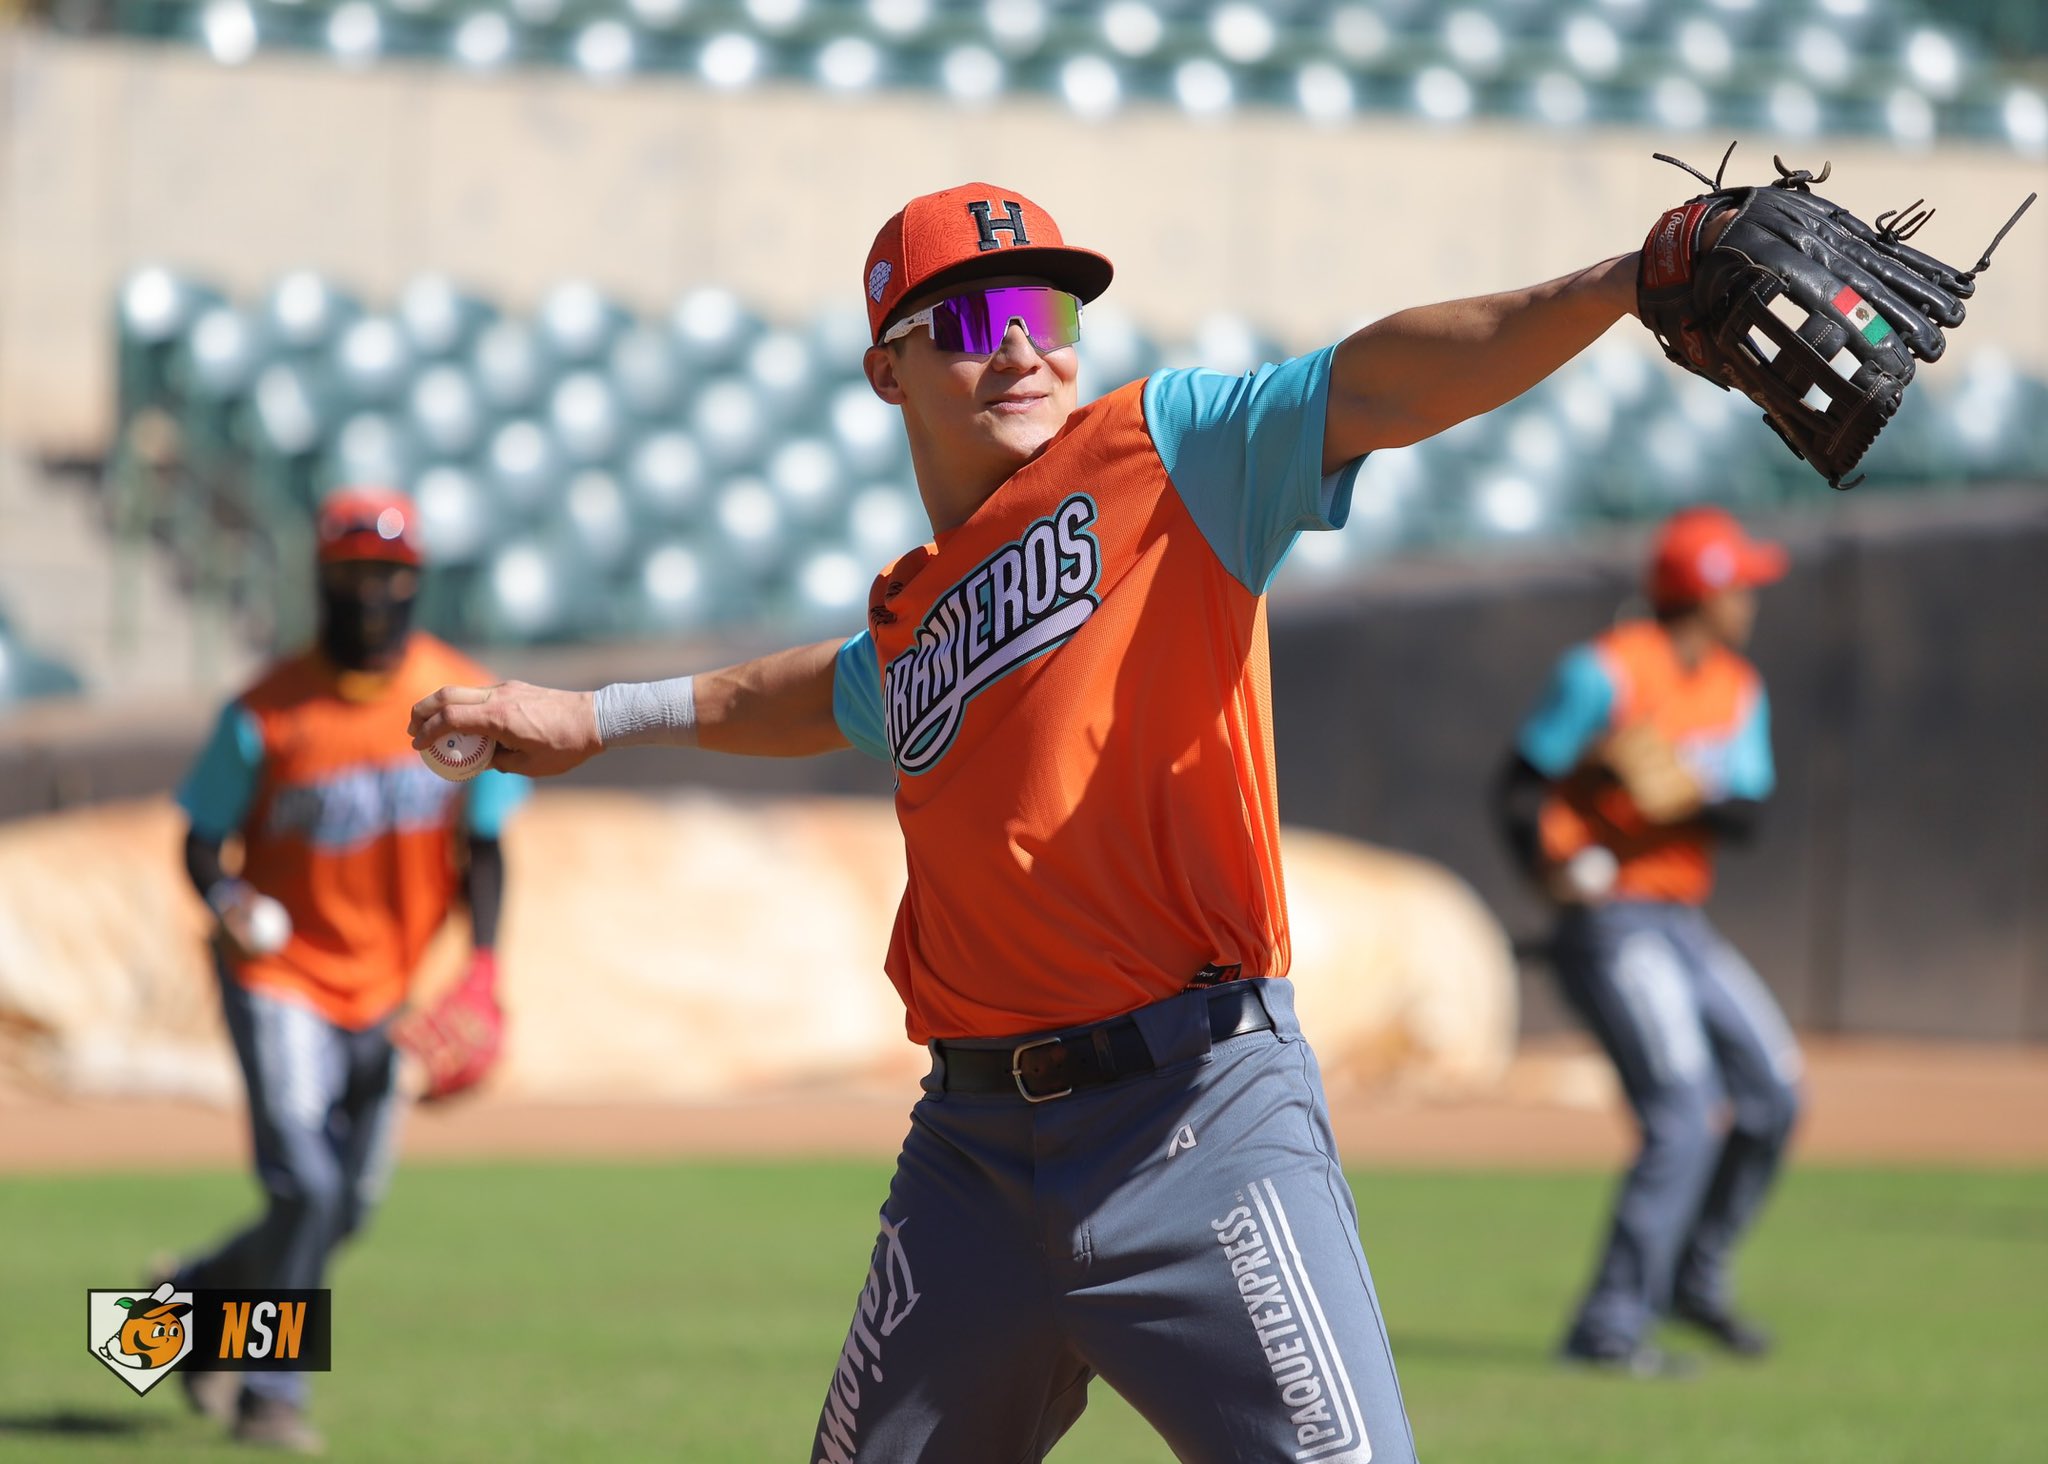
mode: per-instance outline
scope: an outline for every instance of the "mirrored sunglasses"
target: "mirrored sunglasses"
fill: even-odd
[[[1034,348],[1042,353],[1076,344],[1080,338],[1081,300],[1067,292],[1044,286],[1016,286],[971,290],[939,301],[897,322],[881,337],[884,344],[903,338],[921,326],[928,328],[938,349],[987,357],[997,352],[1013,320],[1022,325]]]

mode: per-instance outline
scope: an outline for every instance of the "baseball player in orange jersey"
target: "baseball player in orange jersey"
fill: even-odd
[[[667,682],[571,693],[518,684],[446,688],[414,709],[416,746],[452,729],[495,736],[499,768],[550,775],[613,746],[669,741],[752,755],[803,755],[852,745],[892,763],[909,875],[886,965],[931,1063],[881,1218],[881,1233],[823,1404],[809,1458],[838,1464],[1041,1459],[1079,1414],[1096,1375],[1132,1402],[1184,1460],[1409,1461],[1414,1448],[1312,1055],[1294,1017],[1271,734],[1264,591],[1297,533],[1342,525],[1361,457],[1426,437],[1516,396],[1634,307],[1634,254],[1528,289],[1397,313],[1329,348],[1242,376],[1171,370],[1076,406],[1082,305],[1109,286],[1110,261],[1064,243],[1052,217],[1018,192],[978,182],[914,199],[877,234],[860,277],[874,338],[863,365],[875,393],[901,410],[932,535],[876,577],[862,633]]]
[[[361,1226],[387,1181],[398,1072],[391,1031],[419,960],[460,889],[472,915],[472,969],[449,1000],[496,1029],[494,941],[504,876],[499,831],[530,785],[516,776],[488,770],[467,785],[444,781],[427,769],[397,729],[405,709],[435,685],[483,676],[477,664],[409,625],[422,562],[416,513],[406,498],[376,490],[348,490],[327,499],[318,516],[318,644],[275,665],[229,704],[177,796],[191,823],[184,856],[192,880],[219,918],[215,950],[224,1015],[247,1086],[255,1162],[267,1207],[253,1225],[176,1271],[177,1288],[318,1288],[333,1248]],[[186,1370],[180,1375],[196,1408],[233,1423],[238,1440],[311,1452],[322,1442],[305,1417],[305,1374],[269,1372],[242,1374]],[[473,1081],[489,1058],[482,1053],[460,1074],[432,1073],[433,1094]],[[222,846],[233,837],[242,843],[240,872],[229,874]]]
[[[1690,1371],[1690,1360],[1659,1349],[1647,1334],[1662,1315],[1676,1316],[1739,1355],[1761,1355],[1769,1338],[1733,1310],[1727,1273],[1733,1250],[1767,1195],[1798,1113],[1800,1056],[1787,1024],[1758,976],[1703,915],[1718,842],[1747,842],[1775,782],[1765,687],[1741,651],[1753,628],[1756,590],[1785,572],[1783,550],[1749,540],[1729,513],[1700,507],[1675,514],[1660,531],[1647,583],[1656,616],[1627,621],[1562,656],[1543,701],[1522,727],[1495,792],[1502,829],[1520,863],[1559,903],[1554,963],[1563,992],[1612,1058],[1641,1128],[1641,1149],[1617,1196],[1603,1256],[1561,1352],[1566,1360],[1647,1377]]]

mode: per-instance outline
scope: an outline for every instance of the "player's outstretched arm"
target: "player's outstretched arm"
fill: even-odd
[[[507,772],[537,777],[564,774],[601,752],[622,746],[695,746],[742,755],[803,757],[848,746],[835,719],[833,705],[835,662],[841,643],[832,641],[781,651],[711,672],[660,682],[610,685],[596,692],[558,690],[512,681],[488,688],[444,687],[414,705],[408,728],[414,746],[422,749],[447,732],[483,733],[498,743],[492,766]]]
[[[1638,254],[1633,252],[1529,288],[1403,310],[1363,327],[1338,345],[1332,365],[1325,431],[1325,472],[1332,472],[1370,451],[1413,444],[1503,404],[1539,382],[1635,309]]]

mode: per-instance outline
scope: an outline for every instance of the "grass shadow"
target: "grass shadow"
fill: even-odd
[[[1507,1338],[1463,1336],[1402,1331],[1390,1334],[1390,1346],[1397,1366],[1411,1362],[1445,1363],[1494,1369],[1505,1368],[1521,1371],[1548,1371],[1554,1367],[1554,1357],[1550,1349]]]
[[[134,1438],[164,1429],[166,1420],[154,1415],[90,1412],[66,1407],[39,1411],[0,1413],[0,1438],[15,1436]]]

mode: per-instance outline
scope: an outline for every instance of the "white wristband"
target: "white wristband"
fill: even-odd
[[[657,682],[609,684],[594,693],[595,720],[601,745],[605,748],[644,746],[694,746],[698,742],[693,677],[687,676]]]

